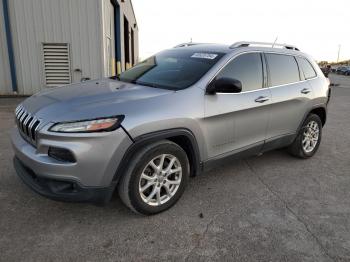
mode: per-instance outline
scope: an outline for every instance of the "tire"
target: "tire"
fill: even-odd
[[[176,203],[183,193],[188,183],[190,172],[189,160],[184,150],[179,145],[167,140],[163,140],[146,146],[134,155],[125,173],[119,182],[118,187],[118,192],[123,203],[133,211],[145,215],[152,215],[166,210]],[[164,158],[162,168],[164,172],[160,172],[161,160]],[[174,161],[168,172],[167,169],[172,161]]]
[[[322,122],[319,116],[315,114],[310,114],[305,120],[296,138],[292,144],[288,149],[289,153],[294,156],[305,159],[312,157],[317,151],[319,147],[321,141],[322,133]],[[317,129],[318,129],[317,142],[316,138]],[[309,147],[307,145],[308,141],[310,142]],[[310,134],[310,128],[312,132]]]

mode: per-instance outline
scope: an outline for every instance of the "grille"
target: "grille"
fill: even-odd
[[[39,126],[40,122],[37,118],[26,111],[22,105],[19,105],[16,109],[15,113],[16,117],[16,123],[19,130],[22,136],[29,142],[34,145],[36,144],[36,133]]]

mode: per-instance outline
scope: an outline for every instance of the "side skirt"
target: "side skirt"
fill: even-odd
[[[259,142],[254,144],[250,146],[245,147],[226,153],[220,155],[207,160],[202,163],[202,168],[203,172],[205,172],[213,169],[222,165],[233,161],[234,160],[245,158],[256,155],[259,155],[262,149],[264,144],[263,142]]]
[[[282,148],[288,146],[293,143],[294,139],[296,138],[296,134],[287,134],[289,135],[284,135],[280,137],[274,138],[269,139],[264,142],[255,143],[255,144],[226,153],[207,160],[202,163],[202,168],[203,172],[211,170],[224,164],[229,163],[233,161],[238,159],[242,159],[253,156],[257,156],[261,154],[275,149]]]
[[[291,145],[295,139],[297,135],[298,134],[287,134],[289,135],[284,135],[279,137],[273,138],[266,140],[262,149],[261,153],[263,153],[276,149],[285,147]]]

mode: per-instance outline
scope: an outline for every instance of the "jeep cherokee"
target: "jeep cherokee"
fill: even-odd
[[[312,58],[290,45],[250,42],[239,42],[230,46],[213,44],[183,44],[156,54],[115,77],[84,82],[46,90],[32,96],[19,105],[15,111],[17,127],[12,131],[12,142],[15,153],[14,166],[19,176],[31,189],[44,196],[57,200],[102,203],[108,202],[116,189],[123,202],[135,212],[148,215],[163,211],[175,204],[184,191],[190,176],[194,176],[224,160],[260,154],[273,149],[287,147],[292,155],[302,158],[308,158],[314,155],[321,142],[322,128],[326,121],[326,109],[330,94],[328,81]]]

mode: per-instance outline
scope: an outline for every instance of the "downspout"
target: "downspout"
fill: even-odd
[[[10,71],[12,83],[12,89],[15,94],[17,93],[18,89],[17,82],[16,69],[14,56],[13,47],[12,36],[10,26],[10,22],[8,4],[8,0],[3,0],[3,6],[4,20],[6,35],[7,44],[9,60],[10,67]]]

